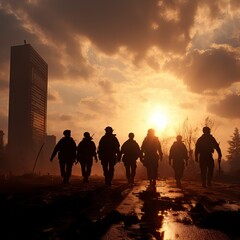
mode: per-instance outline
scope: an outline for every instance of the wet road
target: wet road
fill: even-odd
[[[239,184],[228,184],[216,183],[210,188],[202,188],[199,182],[184,181],[182,189],[176,188],[174,180],[158,180],[155,188],[149,187],[147,181],[138,181],[133,185],[127,185],[125,179],[114,179],[112,187],[106,187],[102,177],[92,177],[87,185],[78,177],[74,178],[70,184],[62,186],[58,178],[44,177],[42,178],[25,178],[12,181],[6,181],[0,184],[0,209],[3,222],[1,226],[1,234],[7,236],[3,239],[59,240],[96,239],[108,240],[113,239],[135,239],[143,240],[152,239],[173,240],[177,239],[212,240],[240,239],[239,227],[240,223],[240,189]]]
[[[158,239],[173,240],[177,239],[186,240],[217,240],[240,239],[240,208],[239,201],[240,197],[239,186],[234,184],[231,185],[215,183],[213,187],[209,188],[204,188],[200,187],[199,183],[193,182],[183,182],[183,189],[176,188],[174,180],[162,180],[157,182],[157,187],[150,187],[146,181],[139,182],[129,193],[122,203],[115,209],[124,217],[120,223],[113,225],[104,236],[102,240],[113,239]]]

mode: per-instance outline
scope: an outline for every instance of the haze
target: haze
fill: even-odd
[[[227,142],[235,129],[240,124],[240,68],[239,55],[240,43],[240,1],[236,0],[194,0],[158,1],[151,0],[141,1],[137,0],[101,1],[90,0],[86,1],[41,0],[11,1],[0,1],[0,27],[1,31],[0,46],[0,82],[1,90],[0,127],[5,133],[5,145],[7,141],[10,46],[23,44],[24,40],[32,45],[49,65],[48,102],[47,134],[57,136],[58,141],[64,129],[72,129],[72,135],[78,144],[86,130],[94,135],[94,140],[97,144],[107,125],[112,126],[121,144],[126,140],[129,132],[134,132],[136,140],[141,143],[149,128],[154,127],[160,139],[170,139],[170,145],[180,130],[183,123],[187,118],[191,126],[199,128],[198,135],[202,134],[201,129],[207,116],[214,121],[214,135],[223,149],[223,158],[226,154]]]

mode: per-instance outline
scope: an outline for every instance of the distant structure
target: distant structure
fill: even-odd
[[[47,99],[48,73],[48,65],[40,55],[34,50],[32,46],[24,41],[24,45],[12,46],[11,49],[10,72],[9,112],[8,129],[8,152],[11,154],[12,164],[16,170],[18,168],[23,172],[31,171],[36,157],[38,155],[39,151],[44,143],[46,135]]]

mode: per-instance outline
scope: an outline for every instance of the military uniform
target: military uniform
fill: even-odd
[[[142,159],[143,163],[147,170],[147,172],[148,180],[151,182],[149,183],[155,185],[156,183],[157,178],[158,174],[158,163],[159,159],[162,160],[163,153],[162,152],[161,145],[159,139],[155,136],[154,135],[154,131],[153,129],[149,129],[148,132],[148,134],[143,141],[142,146],[141,144]]]
[[[214,161],[213,156],[214,150],[216,150],[218,154],[218,158],[220,162],[221,160],[222,154],[219,145],[216,140],[210,133],[210,129],[206,127],[203,128],[204,134],[197,140],[195,148],[195,158],[197,162],[199,162],[201,172],[202,186],[206,188],[206,184],[211,187],[212,177],[213,179]]]
[[[171,160],[173,160],[173,161],[172,165],[174,170],[177,187],[181,187],[181,180],[183,176],[184,168],[184,162],[185,160],[187,166],[188,156],[187,149],[185,145],[182,141],[181,138],[182,140],[181,136],[177,136],[177,141],[174,142],[171,147],[169,153],[169,163],[171,166]]]
[[[93,156],[95,159],[97,163],[96,145],[92,140],[92,138],[88,132],[86,132],[84,133],[84,137],[80,143],[78,144],[77,151],[77,161],[80,162],[83,179],[83,182],[86,183],[88,182],[88,179],[91,174],[91,171],[93,163]]]
[[[113,177],[114,175],[114,167],[117,161],[118,155],[120,151],[120,145],[118,140],[116,136],[111,132],[113,131],[111,127],[108,127],[104,129],[106,132],[104,136],[100,139],[98,149],[98,156],[101,161],[102,166],[105,179],[105,184],[109,186],[111,186]]]
[[[71,132],[70,130],[66,130],[62,133],[66,136],[62,138],[61,138],[57,144],[56,145],[51,156],[50,161],[52,161],[54,157],[58,154],[59,163],[60,171],[61,175],[63,179],[63,183],[68,183],[72,172],[72,166],[73,164],[76,159],[76,144],[72,137],[70,136]]]
[[[135,173],[136,175],[136,170],[137,164],[136,166],[136,161],[141,155],[141,153],[140,148],[138,144],[133,138],[134,137],[133,133],[130,133],[129,135],[129,139],[123,143],[122,147],[121,148],[121,155],[123,155],[122,160],[124,164],[126,171],[126,176],[128,180],[128,183],[134,183]]]

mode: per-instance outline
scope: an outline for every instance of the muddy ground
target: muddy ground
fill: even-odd
[[[176,188],[173,179],[162,179],[157,182],[156,188],[149,187],[147,181],[137,180],[134,185],[128,185],[125,179],[114,179],[112,187],[106,187],[102,177],[93,176],[87,184],[82,182],[81,177],[73,177],[70,184],[61,184],[61,179],[56,176],[35,176],[27,175],[0,180],[1,235],[8,239],[56,240],[95,239],[173,239],[240,239],[240,204],[240,190],[239,183],[229,183],[215,182],[211,188],[202,188],[199,182],[193,181],[184,181],[182,189]]]

